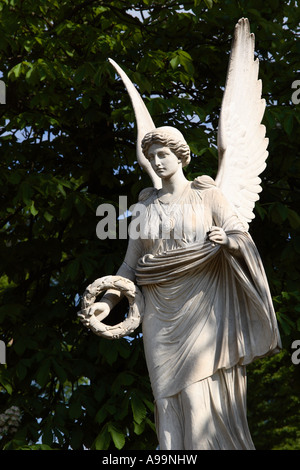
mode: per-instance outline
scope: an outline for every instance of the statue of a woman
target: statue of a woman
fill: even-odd
[[[145,305],[142,324],[145,354],[155,401],[155,419],[160,449],[173,450],[254,449],[246,418],[246,365],[256,359],[276,352],[280,346],[280,339],[268,285],[260,257],[248,231],[248,222],[253,218],[252,211],[259,188],[258,174],[264,166],[267,145],[261,120],[263,112],[257,76],[258,68],[253,59],[253,38],[250,34],[248,20],[241,19],[237,26],[220,120],[219,139],[220,165],[216,181],[207,176],[200,176],[191,182],[186,179],[182,169],[190,160],[189,148],[182,134],[172,127],[155,128],[148,115],[145,119],[151,129],[140,125],[138,142],[139,160],[153,178],[154,187],[143,190],[138,201],[143,208],[143,236],[130,238],[125,259],[117,274],[134,282],[142,289]],[[94,332],[120,298],[120,291],[109,290],[98,303],[80,314],[88,327],[92,317]],[[124,73],[114,64],[124,80],[133,102],[137,117],[146,111]],[[235,90],[239,80],[243,80],[241,90]],[[247,86],[244,75],[248,77]]]

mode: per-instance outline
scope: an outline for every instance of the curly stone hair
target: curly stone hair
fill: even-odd
[[[146,158],[148,159],[148,152],[151,145],[158,143],[169,148],[182,162],[182,166],[185,167],[190,161],[190,149],[183,136],[180,131],[175,128],[166,126],[158,128],[146,134],[141,142],[142,150]]]

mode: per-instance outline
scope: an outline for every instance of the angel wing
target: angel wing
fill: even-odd
[[[256,202],[262,189],[260,185],[261,181],[259,176],[266,166],[268,140],[265,136],[266,132],[265,126],[261,124],[265,109],[265,100],[261,98],[262,82],[258,78],[259,63],[258,59],[254,60],[254,48],[255,42],[254,35],[250,33],[250,27],[248,19],[241,18],[236,25],[234,37],[229,63],[219,122],[218,135],[218,146],[219,162],[217,175],[215,181],[234,208],[237,214],[247,229],[251,220],[255,217],[253,210]]]
[[[136,119],[137,127],[137,160],[141,167],[148,173],[152,180],[154,188],[161,189],[161,181],[160,179],[153,170],[148,160],[147,160],[142,152],[141,146],[141,142],[144,136],[149,132],[154,130],[155,126],[152,119],[150,114],[147,109],[140,95],[135,87],[124,71],[121,68],[114,60],[110,59],[108,60],[113,66],[121,78],[126,88],[131,100],[135,115]]]

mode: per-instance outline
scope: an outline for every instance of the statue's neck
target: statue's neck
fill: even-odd
[[[161,202],[168,202],[182,194],[185,189],[190,182],[184,176],[183,172],[178,172],[170,178],[166,179],[162,179],[162,188],[158,192],[158,196]]]

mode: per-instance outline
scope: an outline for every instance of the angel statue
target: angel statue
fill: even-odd
[[[243,450],[254,449],[246,414],[246,366],[256,359],[279,352],[281,342],[268,284],[260,256],[248,231],[250,222],[254,217],[253,208],[261,190],[259,174],[266,168],[268,140],[265,136],[265,127],[261,124],[266,102],[261,98],[262,84],[258,77],[258,59],[254,60],[254,36],[250,31],[248,19],[241,18],[236,25],[219,122],[218,135],[219,166],[215,180],[208,176],[200,176],[190,182],[186,178],[182,169],[190,162],[190,149],[182,134],[175,128],[167,126],[156,128],[140,95],[126,74],[114,61],[110,61],[122,79],[131,99],[137,123],[137,160],[152,178],[153,187],[141,190],[138,205],[144,209],[142,236],[129,236],[126,256],[116,275],[109,279],[102,278],[87,288],[79,315],[82,322],[96,334],[109,338],[115,338],[126,335],[141,322],[146,360],[155,402],[155,421],[160,450]],[[131,299],[131,313],[124,323],[113,327],[107,326],[102,321],[125,294]],[[99,302],[93,302],[102,289],[107,289]]]

